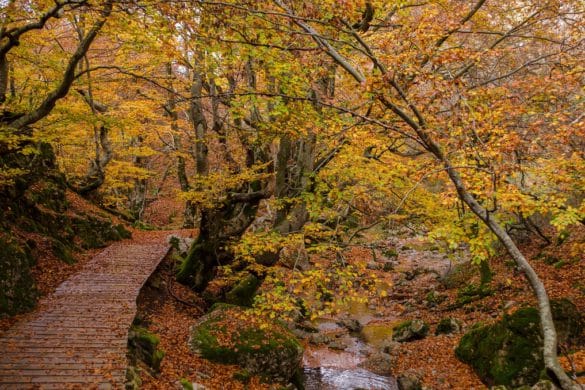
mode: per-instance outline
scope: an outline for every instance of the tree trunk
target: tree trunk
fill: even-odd
[[[203,81],[202,76],[198,71],[194,69],[193,72],[191,90],[191,100],[189,110],[189,114],[192,124],[195,137],[195,144],[192,151],[195,161],[197,174],[202,175],[206,175],[208,172],[208,150],[206,138],[207,129],[208,125],[204,115],[201,100],[203,89]]]
[[[173,142],[173,150],[180,153],[182,148],[182,140],[179,132],[178,119],[178,115],[176,107],[176,100],[175,91],[171,82],[167,105],[164,107],[170,117],[171,125],[171,131]],[[189,191],[190,186],[186,171],[186,164],[185,159],[181,154],[177,154],[177,178],[182,192]],[[196,217],[196,207],[189,200],[185,202],[183,224],[183,228],[189,229],[195,227]],[[167,66],[168,77],[172,79],[173,73],[172,68],[172,64],[168,63]]]
[[[204,290],[213,277],[216,266],[228,264],[234,259],[229,247],[234,240],[238,240],[255,219],[259,204],[264,195],[260,193],[247,193],[251,195],[242,201],[235,199],[228,199],[220,208],[202,210],[201,215],[199,236],[192,246],[188,255],[183,262],[177,276],[177,280],[182,283],[191,286],[194,290],[199,292]]]
[[[538,302],[541,327],[543,334],[543,356],[547,373],[561,385],[563,389],[569,390],[582,388],[570,379],[560,365],[557,356],[557,336],[551,310],[549,298],[544,285],[534,270],[515,244],[509,235],[493,216],[482,206],[476,200],[467,190],[459,174],[452,166],[435,143],[429,140],[429,145],[433,152],[443,163],[445,168],[461,199],[490,229],[504,246],[517,265],[525,274]]]
[[[4,103],[6,100],[6,94],[8,89],[9,79],[9,66],[8,61],[5,54],[0,54],[0,103]]]
[[[142,215],[146,206],[147,182],[146,178],[134,178],[134,187],[130,196],[130,210],[135,220],[141,220]],[[145,157],[133,156],[133,165],[140,168],[146,168],[147,162]],[[143,141],[143,136],[136,136],[131,141],[131,145],[135,147],[141,145]]]
[[[234,258],[229,248],[231,243],[239,239],[255,219],[259,204],[268,195],[264,191],[266,184],[260,181],[253,181],[227,191],[228,195],[221,205],[215,208],[201,210],[200,232],[187,257],[183,262],[177,276],[177,280],[192,287],[195,291],[203,291],[213,276],[216,266],[228,264]],[[208,175],[208,154],[206,134],[207,128],[200,97],[202,93],[203,82],[201,74],[194,71],[191,92],[190,116],[195,134],[195,146],[193,151],[198,175]],[[266,162],[266,155],[254,145],[249,145],[243,140],[246,154],[246,167],[249,168],[258,162]],[[249,123],[254,124],[260,120],[256,107],[250,109],[251,117]],[[224,122],[214,117],[214,126],[224,126]],[[248,73],[248,83],[253,84],[252,76]],[[248,72],[254,72],[249,61]],[[222,135],[221,129],[215,128],[216,133]]]

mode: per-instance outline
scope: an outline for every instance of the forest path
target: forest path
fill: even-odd
[[[79,272],[61,284],[54,293],[39,302],[39,309],[27,319],[15,325],[0,338],[0,389],[60,389],[75,388],[120,389],[124,388],[127,359],[127,334],[136,313],[136,299],[143,285],[171,248],[166,239],[173,231],[155,231],[146,233],[137,232],[138,238],[115,243],[105,249],[87,262]]]

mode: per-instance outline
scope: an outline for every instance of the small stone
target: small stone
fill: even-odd
[[[367,269],[372,270],[379,270],[380,268],[380,264],[376,262],[369,262],[366,267]]]
[[[347,329],[351,332],[358,332],[362,330],[362,325],[357,319],[349,318],[343,318],[338,321],[337,324],[338,325]]]
[[[415,373],[411,372],[407,372],[398,376],[397,378],[398,390],[422,390],[422,386],[421,381]]]
[[[185,257],[187,254],[194,241],[194,239],[186,237],[182,237],[174,234],[167,236],[167,241],[179,254],[181,256]]]
[[[394,341],[390,339],[391,340],[386,340],[381,343],[379,347],[379,349],[383,352],[388,354],[392,356],[394,356],[398,355],[400,347],[401,347],[401,343]]]
[[[384,262],[383,265],[382,270],[386,272],[388,272],[394,270],[394,264],[391,262]]]
[[[390,375],[392,359],[390,355],[386,353],[382,352],[375,352],[368,357],[365,361],[359,364],[359,367],[364,368],[378,375]]]
[[[417,319],[406,321],[399,324],[393,328],[394,332],[393,336],[393,340],[400,342],[405,342],[423,339],[427,335],[429,327],[424,321]]]
[[[348,348],[348,344],[347,340],[343,339],[337,339],[328,343],[327,346],[332,349],[342,351],[347,349]]]
[[[329,343],[333,341],[333,336],[323,333],[313,333],[309,335],[309,342],[312,344],[324,344]]]
[[[310,333],[318,333],[319,329],[313,324],[309,321],[303,321],[301,322],[296,324],[296,328],[305,332]]]
[[[437,326],[435,334],[437,335],[442,334],[446,334],[459,333],[461,330],[461,324],[459,320],[452,318],[445,318],[441,320]]]
[[[511,308],[517,304],[518,303],[512,300],[505,302],[504,306],[504,310],[507,310]]]

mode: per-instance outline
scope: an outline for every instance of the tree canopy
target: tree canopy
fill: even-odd
[[[545,288],[514,242],[513,230],[523,228],[545,243],[561,238],[571,226],[585,223],[585,9],[582,0],[434,1],[378,0],[336,1],[273,0],[269,1],[37,0],[8,0],[0,2],[0,156],[16,152],[34,156],[38,143],[51,143],[71,189],[133,221],[142,221],[146,209],[171,187],[172,197],[181,200],[184,227],[199,226],[199,235],[177,275],[180,281],[200,291],[208,286],[219,265],[234,265],[221,270],[228,275],[242,263],[277,286],[258,301],[260,309],[282,314],[293,309],[299,291],[339,275],[350,278],[356,270],[343,266],[342,249],[353,245],[367,229],[413,221],[426,227],[429,237],[445,244],[446,251],[468,246],[477,265],[490,257],[501,245],[521,267],[539,300],[545,341],[545,362],[566,389],[572,386],[556,362],[556,338]],[[303,270],[288,289],[278,289],[278,281],[290,278],[270,266],[283,259],[282,247],[316,253],[337,253],[339,269]],[[25,170],[0,165],[0,188],[8,189]],[[555,233],[543,231],[543,220]]]

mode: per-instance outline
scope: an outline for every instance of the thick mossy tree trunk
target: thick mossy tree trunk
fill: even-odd
[[[226,190],[226,196],[217,207],[200,210],[199,235],[182,264],[177,275],[177,280],[192,287],[195,291],[203,291],[214,275],[216,266],[229,264],[234,258],[229,246],[241,237],[254,220],[261,200],[269,196],[265,182],[254,180]],[[225,159],[228,163],[235,163],[233,157],[229,154],[223,129],[225,125],[219,112],[219,95],[213,81],[205,83],[203,74],[194,66],[192,78],[189,114],[195,141],[191,151],[194,160],[197,176],[207,176],[209,171],[208,124],[202,104],[203,89],[206,84],[211,96],[212,120],[212,131],[219,136]],[[260,145],[249,143],[245,138],[240,141],[245,150],[245,167],[249,169],[258,163],[262,164],[268,161],[268,156]],[[245,121],[233,119],[236,127],[241,128],[246,121],[249,132],[257,132],[256,125],[259,119],[256,108],[252,106],[249,118]],[[253,81],[247,80],[250,88],[255,89]],[[253,73],[251,64],[246,72]],[[201,53],[198,59],[202,60]]]
[[[255,219],[259,204],[266,194],[262,191],[236,194],[228,198],[220,208],[202,210],[200,224],[200,232],[198,237],[191,247],[187,256],[184,260],[177,275],[177,281],[190,286],[196,291],[203,291],[214,275],[215,267],[228,264],[233,260],[233,255],[230,249],[230,245],[234,240],[238,240]]]

